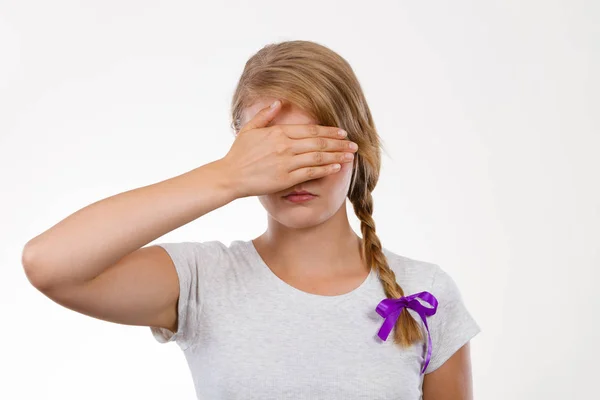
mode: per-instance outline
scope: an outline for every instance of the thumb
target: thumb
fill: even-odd
[[[270,106],[262,109],[249,121],[242,127],[238,134],[254,129],[265,127],[267,125],[273,120],[277,113],[281,108],[281,100],[275,100]]]

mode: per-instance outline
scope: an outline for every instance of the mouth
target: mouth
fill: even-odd
[[[317,195],[307,191],[303,190],[301,191],[294,191],[290,192],[283,196],[282,197],[286,198],[290,196],[305,196],[303,195],[310,196],[317,196]]]
[[[314,199],[319,196],[314,194],[307,191],[301,190],[303,191],[293,191],[282,197],[288,202],[296,204],[304,203]]]

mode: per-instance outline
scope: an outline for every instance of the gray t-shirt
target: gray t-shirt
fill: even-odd
[[[384,319],[375,311],[379,302],[386,297],[376,271],[372,270],[366,280],[352,292],[336,296],[315,295],[295,288],[276,276],[265,263],[251,241],[235,240],[228,246],[217,240],[200,242],[160,243],[174,261],[180,284],[180,295],[178,305],[179,330],[175,333],[160,327],[149,328],[159,343],[176,342],[183,351],[192,374],[198,399],[344,399],[391,399],[414,400],[421,399],[423,378],[421,371],[427,352],[427,330],[415,310],[408,310],[421,327],[425,340],[404,350],[393,343],[392,332],[385,342],[377,336]],[[383,251],[406,296],[424,291],[432,293],[438,300],[437,313],[426,318],[432,339],[432,356],[425,373],[433,372],[481,330],[463,303],[459,290],[453,279],[436,264],[415,260],[394,253],[384,247]]]

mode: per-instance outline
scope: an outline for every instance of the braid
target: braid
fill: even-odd
[[[398,298],[404,296],[404,292],[400,285],[397,283],[395,273],[389,266],[385,254],[383,253],[381,243],[376,233],[374,220],[372,216],[373,212],[373,198],[371,192],[372,188],[367,184],[363,185],[359,184],[354,186],[349,197],[354,209],[355,214],[361,222],[361,229],[363,240],[363,251],[365,259],[368,265],[377,270],[382,285],[387,298]],[[420,328],[418,324],[410,314],[406,308],[403,308],[396,323],[393,335],[394,343],[398,344],[402,347],[408,346],[417,341],[423,340],[423,336]],[[364,166],[357,169],[364,173]],[[375,181],[368,178],[366,183]],[[364,182],[362,179],[358,178],[359,182]]]

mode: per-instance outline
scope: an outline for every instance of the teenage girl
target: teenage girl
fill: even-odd
[[[231,111],[235,139],[226,156],[168,180],[115,195],[84,207],[28,242],[23,251],[23,265],[30,283],[58,304],[89,316],[116,323],[149,327],[157,342],[176,342],[185,354],[199,399],[343,399],[464,400],[473,398],[469,342],[481,330],[464,305],[455,281],[437,265],[397,254],[382,245],[374,229],[372,193],[380,172],[380,139],[358,79],[345,59],[325,46],[309,41],[289,41],[265,46],[248,60],[234,93]],[[257,196],[268,213],[268,230],[253,240],[235,240],[228,245],[216,240],[146,245],[171,231],[239,198]],[[346,210],[347,198],[361,222],[361,238],[351,229]]]

